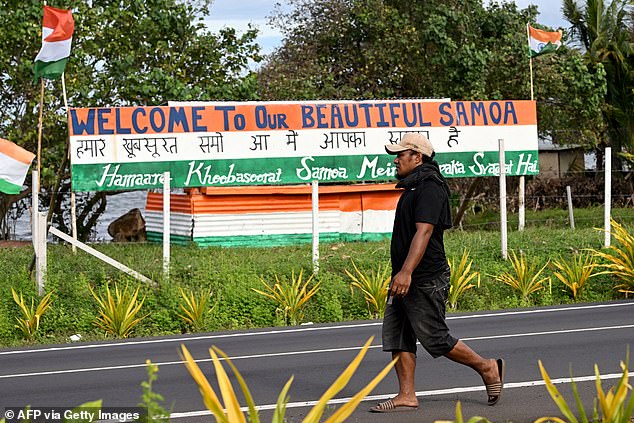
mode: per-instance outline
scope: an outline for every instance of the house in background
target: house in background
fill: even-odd
[[[540,178],[560,178],[568,175],[574,172],[583,172],[586,168],[584,153],[583,149],[577,145],[556,145],[549,140],[539,139],[538,141]]]

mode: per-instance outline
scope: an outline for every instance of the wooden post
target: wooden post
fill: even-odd
[[[171,231],[170,222],[170,211],[171,207],[170,200],[170,171],[163,173],[164,182],[163,180],[163,272],[165,280],[169,279],[170,257],[170,235]]]
[[[312,181],[312,255],[313,271],[316,275],[319,270],[319,196],[318,181]]]
[[[507,221],[507,212],[506,208],[507,204],[506,195],[506,183],[505,160],[504,140],[499,138],[499,162],[500,170],[499,174],[500,196],[500,218],[501,240],[501,253],[504,260],[508,259]]]
[[[39,177],[41,170],[41,146],[42,142],[43,120],[43,108],[44,86],[44,79],[40,77],[41,83],[40,101],[39,110],[38,137],[37,162],[37,173]],[[39,178],[38,180],[38,188],[39,186]]]
[[[156,285],[152,280],[146,277],[111,258],[87,245],[79,241],[75,240],[70,236],[51,226],[49,230],[50,233],[69,243],[77,245],[77,247],[112,266],[139,280],[152,286]]]
[[[72,189],[72,181],[71,183],[71,221],[72,235],[74,240],[77,240],[76,207],[76,198],[75,193]],[[65,75],[66,74],[62,73],[61,81],[62,81],[63,96],[66,113],[68,118],[68,104],[66,88],[65,81]],[[72,244],[72,250],[75,255],[76,253],[76,248],[75,244]],[[69,146],[68,150],[69,154],[69,159],[71,152],[70,145]],[[72,180],[72,165],[71,167],[71,182]],[[68,143],[70,144],[70,139],[69,138]]]
[[[525,176],[521,175],[519,180],[518,207],[518,230],[523,231],[525,227]]]
[[[571,229],[575,230],[575,226],[573,208],[571,192],[571,188],[570,186],[566,186],[567,197],[569,216],[569,218]]]
[[[605,184],[604,191],[605,195],[604,218],[604,227],[605,231],[604,244],[605,247],[609,247],[611,243],[611,223],[610,225],[611,212],[611,147],[607,147],[605,150]]]
[[[35,214],[37,222],[37,229],[38,233],[37,237],[36,260],[36,278],[39,297],[45,295],[45,281],[47,269],[47,212],[39,212]]]

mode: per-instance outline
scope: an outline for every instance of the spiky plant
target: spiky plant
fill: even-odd
[[[390,267],[387,263],[383,265],[379,264],[376,270],[371,270],[369,274],[360,271],[352,259],[351,261],[352,265],[355,270],[356,276],[345,269],[345,273],[352,279],[351,290],[357,289],[362,293],[368,309],[369,316],[374,319],[383,317],[385,310],[388,292],[388,288],[391,280],[391,276]]]
[[[548,277],[539,279],[541,274],[548,264],[548,262],[537,271],[538,265],[534,262],[529,265],[523,253],[518,257],[512,250],[510,260],[513,272],[506,272],[496,277],[496,279],[518,291],[525,302],[529,301],[531,294],[544,288],[543,282],[550,280]]]
[[[303,270],[300,271],[296,279],[294,271],[292,270],[291,281],[280,280],[276,273],[275,277],[276,283],[272,285],[267,284],[262,278],[261,281],[267,291],[263,291],[251,288],[256,292],[273,300],[277,303],[284,316],[286,324],[297,325],[301,323],[304,317],[303,311],[309,299],[315,295],[320,288],[320,282],[316,283],[310,290],[308,286],[314,275],[311,275],[304,283],[303,278]]]
[[[591,255],[579,253],[573,256],[571,260],[567,261],[560,256],[559,260],[552,263],[559,270],[554,273],[555,277],[561,281],[569,290],[575,300],[580,296],[589,279],[597,275],[594,270],[597,266]]]
[[[464,296],[465,292],[477,286],[478,288],[480,285],[480,272],[471,271],[473,260],[469,260],[469,252],[464,248],[460,261],[456,263],[456,259],[452,258],[447,261],[451,269],[450,284],[450,289],[447,302],[451,309],[455,310],[457,307],[458,301]],[[477,278],[477,284],[470,283]]]
[[[23,297],[22,292],[18,293],[11,287],[12,296],[15,302],[19,306],[22,316],[23,317],[16,317],[18,324],[14,326],[19,329],[28,339],[32,339],[39,329],[39,324],[42,316],[51,307],[53,291],[51,291],[39,300],[37,307],[35,305],[35,299],[31,296],[30,306],[27,305]]]
[[[105,295],[98,294],[89,286],[90,291],[97,302],[99,306],[99,314],[95,320],[95,324],[106,332],[120,338],[126,338],[140,321],[148,315],[140,316],[140,311],[144,302],[145,298],[138,300],[139,287],[133,292],[129,292],[127,284],[121,291],[116,283],[113,296],[109,286],[106,286],[106,291]]]

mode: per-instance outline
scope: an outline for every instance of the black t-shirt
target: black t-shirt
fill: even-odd
[[[414,188],[407,189],[402,193],[397,206],[391,243],[392,276],[396,275],[401,269],[409,252],[410,246],[416,231],[416,222],[429,223],[435,226],[426,250],[420,262],[412,274],[412,280],[427,280],[432,279],[447,268],[447,261],[444,248],[443,237],[444,230],[442,222],[451,222],[451,214],[447,193],[444,187],[432,180],[428,179]]]

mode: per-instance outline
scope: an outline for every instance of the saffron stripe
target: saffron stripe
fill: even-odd
[[[529,26],[529,33],[531,38],[536,40],[539,42],[547,43],[550,42],[556,44],[560,42],[562,36],[561,32],[551,32],[538,29]]]
[[[5,139],[0,138],[0,153],[17,161],[24,163],[28,167],[36,155],[32,153],[19,146],[16,144]]]
[[[48,41],[59,41],[66,40],[71,38],[74,30],[74,22],[72,16],[72,11],[59,9],[49,6],[44,6],[43,23],[43,33],[48,29],[51,32],[44,38]]]

